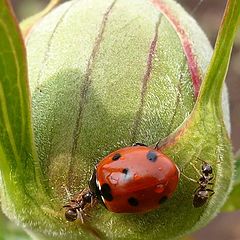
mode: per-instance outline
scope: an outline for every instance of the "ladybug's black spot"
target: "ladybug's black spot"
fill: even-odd
[[[100,189],[101,194],[105,200],[110,201],[114,200],[113,199],[113,197],[111,193],[111,189],[109,185],[106,183],[104,183],[101,187],[101,191]]]
[[[137,199],[133,197],[132,197],[128,199],[128,202],[130,205],[135,207],[139,205],[139,203]]]
[[[149,151],[147,154],[147,159],[150,161],[155,162],[157,159],[157,154],[153,151]]]
[[[163,196],[159,201],[159,204],[163,204],[165,202],[167,202],[165,201],[169,198],[167,196]]]
[[[122,173],[126,174],[127,176],[129,169],[128,168],[124,168],[122,171]]]
[[[120,153],[116,153],[112,158],[113,162],[114,161],[118,160],[121,156]]]

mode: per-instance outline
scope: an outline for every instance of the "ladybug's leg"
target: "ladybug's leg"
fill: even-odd
[[[148,146],[142,143],[137,142],[132,145],[133,146],[146,146],[146,147]]]

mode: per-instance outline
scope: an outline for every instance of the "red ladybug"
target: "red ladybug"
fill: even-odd
[[[141,144],[135,146],[123,148],[111,153],[100,161],[97,165],[89,184],[90,190],[109,211],[120,213],[130,213],[147,212],[156,208],[171,196],[176,189],[179,179],[179,170],[173,161],[168,157],[159,151]]]

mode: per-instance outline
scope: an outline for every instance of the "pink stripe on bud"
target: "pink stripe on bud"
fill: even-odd
[[[176,31],[179,37],[182,44],[183,49],[186,56],[189,69],[193,83],[195,97],[199,96],[198,95],[201,83],[201,76],[200,71],[194,52],[193,46],[190,38],[189,37],[185,28],[174,13],[174,12],[165,1],[161,0],[150,0],[158,10],[160,10],[163,15],[168,19],[170,23]]]

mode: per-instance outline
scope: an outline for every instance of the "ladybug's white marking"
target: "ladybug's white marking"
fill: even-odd
[[[101,198],[104,204],[105,204],[105,200],[103,196],[101,194]]]
[[[100,192],[101,189],[101,186],[99,181],[97,179],[96,181],[97,186]],[[105,204],[105,200],[103,196],[101,194],[101,198],[104,204]]]
[[[100,183],[96,178],[96,183],[99,190],[100,192],[101,188]]]

